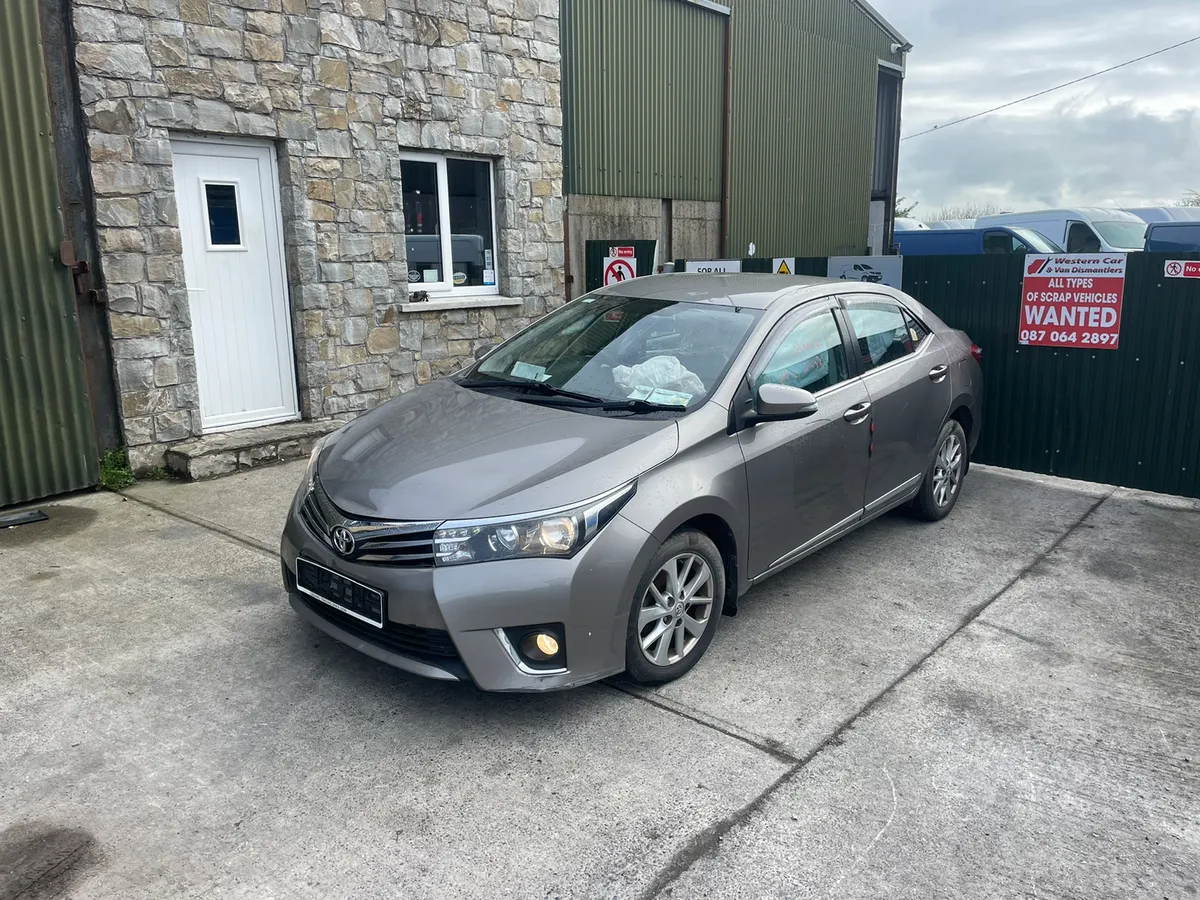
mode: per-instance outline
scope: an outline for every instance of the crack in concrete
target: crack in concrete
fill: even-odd
[[[745,744],[784,763],[793,765],[799,761],[798,757],[788,752],[770,739],[757,735],[752,736],[720,723],[699,711],[691,710],[663,702],[656,697],[643,693],[635,688],[610,681],[600,683],[605,688],[623,694],[651,705],[658,709],[687,720]]]
[[[1036,555],[1034,559],[990,597],[968,610],[954,629],[857,711],[846,719],[809,753],[798,761],[745,806],[697,834],[675,853],[672,859],[639,896],[639,900],[656,900],[669,892],[673,884],[699,861],[716,853],[723,838],[733,829],[749,821],[779,789],[790,782],[813,760],[828,748],[839,745],[848,731],[861,719],[868,715],[899,686],[918,671],[935,655],[1013,587],[1045,561],[1112,496],[1115,490],[1100,496],[1051,546]]]
[[[127,500],[138,503],[159,512],[208,530],[254,551],[278,560],[279,552],[277,547],[273,547],[206,519],[188,514],[148,499],[128,494],[120,494]]]
[[[980,619],[979,625],[1010,636],[1023,642],[1042,649],[1058,653],[1063,652],[1053,642],[1029,636],[1013,629]]]

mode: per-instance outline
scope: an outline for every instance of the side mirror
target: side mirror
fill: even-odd
[[[771,383],[765,383],[758,388],[755,420],[761,421],[773,421],[801,419],[815,414],[818,410],[818,402],[811,392],[797,387]]]
[[[498,345],[485,345],[477,348],[474,353],[474,357],[476,361],[480,361],[492,352]]]

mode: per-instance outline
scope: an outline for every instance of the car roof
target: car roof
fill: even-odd
[[[1145,221],[1149,223],[1184,222],[1194,223],[1200,220],[1200,207],[1154,207],[1152,208],[1136,208],[1127,210]]]
[[[1005,224],[1012,221],[1043,219],[1059,219],[1077,216],[1092,221],[1124,221],[1137,220],[1137,216],[1125,210],[1112,208],[1092,207],[1078,207],[1028,211],[1016,213],[1004,213],[979,217],[977,222],[981,224]]]
[[[1200,221],[1168,221],[1160,222],[1148,223],[1148,228],[1158,231],[1164,230],[1194,229],[1200,226]]]
[[[814,298],[829,293],[828,288],[835,285],[845,288],[847,281],[811,276],[788,276],[765,274],[687,274],[650,275],[602,288],[594,293],[601,295],[713,304],[765,310],[784,299],[797,300],[797,290],[810,289]],[[859,282],[850,282],[858,288]]]
[[[987,227],[942,228],[919,231],[900,232],[906,240],[916,234],[921,239],[932,239],[936,236],[972,234],[976,234],[986,231],[1000,230],[1004,229],[1011,230],[1015,227],[1021,227],[1004,224]]]

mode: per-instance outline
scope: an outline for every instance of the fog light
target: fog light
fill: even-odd
[[[547,661],[558,655],[560,648],[560,643],[554,635],[543,632],[528,634],[521,643],[521,653],[528,659],[541,662]]]
[[[561,623],[539,623],[502,629],[502,639],[514,663],[526,674],[535,674],[539,672],[559,672],[567,670],[567,652],[565,636],[565,625]]]

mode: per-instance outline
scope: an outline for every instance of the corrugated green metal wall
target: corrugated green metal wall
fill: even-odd
[[[98,481],[98,465],[70,274],[57,261],[57,248],[63,234],[36,0],[3,0],[0,4],[0,370],[0,507],[92,485]]]
[[[873,166],[879,60],[901,62],[890,46],[893,40],[851,0],[724,0],[732,9],[733,48],[729,255],[743,256],[752,240],[760,255],[861,253],[866,251]],[[720,201],[727,16],[678,0],[562,0],[565,193]]]
[[[720,199],[726,17],[679,0],[563,0],[561,5],[564,66],[563,89],[565,140],[564,180],[566,193],[715,201]]]
[[[732,87],[730,256],[746,256],[748,244],[755,241],[758,255],[839,255],[866,252],[872,179],[879,59],[892,61],[891,38],[849,0],[733,0],[734,77]]]
[[[1117,351],[1021,347],[1018,342],[1024,259],[1001,256],[947,257],[905,257],[904,288],[950,324],[967,332],[982,349],[985,381],[984,420],[977,461],[1036,472],[1200,498],[1200,283],[1163,278],[1166,255],[1134,253],[1129,255],[1119,346]]]

